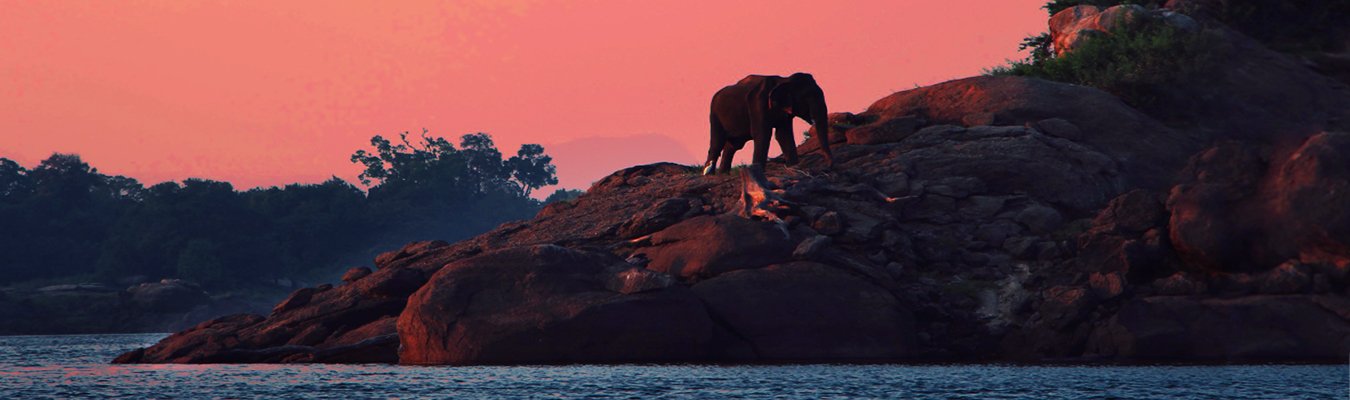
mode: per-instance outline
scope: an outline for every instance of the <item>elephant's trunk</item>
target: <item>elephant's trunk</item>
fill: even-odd
[[[832,165],[833,161],[830,138],[829,134],[830,126],[827,109],[823,101],[820,105],[812,108],[812,120],[815,134],[818,138],[820,145],[826,159],[827,164]]]

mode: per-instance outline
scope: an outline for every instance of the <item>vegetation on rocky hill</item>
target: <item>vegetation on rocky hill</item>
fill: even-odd
[[[1140,8],[1117,7],[1073,16],[1061,15],[1051,20],[1051,31],[1025,38],[1019,49],[1029,52],[1027,58],[987,70],[988,74],[1032,77],[1093,87],[1112,93],[1133,106],[1152,113],[1173,105],[1161,100],[1174,86],[1182,84],[1204,84],[1231,50],[1219,32],[1205,29],[1185,16],[1181,22]],[[1048,3],[1045,7],[1055,14],[1075,5],[1108,6],[1121,1],[1061,1]]]
[[[1132,105],[1154,114],[1177,113],[1178,102],[1158,98],[1166,95],[1171,85],[1184,84],[1203,85],[1231,52],[1230,43],[1223,36],[1222,26],[1252,38],[1272,49],[1288,53],[1344,52],[1350,40],[1350,29],[1344,21],[1350,21],[1350,0],[1313,1],[1143,0],[1053,0],[1043,6],[1053,16],[1076,6],[1093,6],[1105,10],[1113,6],[1136,5],[1156,12],[1149,18],[1160,19],[1159,7],[1193,16],[1203,22],[1182,27],[1169,23],[1140,23],[1135,15],[1124,13],[1126,21],[1101,21],[1096,28],[1108,28],[1084,41],[1070,52],[1056,48],[1050,32],[1030,36],[1024,39],[1020,49],[1028,52],[1028,58],[990,69],[989,74],[1025,76],[1095,87],[1117,95]],[[1051,19],[1052,32],[1056,21]]]
[[[1181,83],[1202,81],[1222,59],[1222,41],[1209,34],[1184,32],[1177,28],[1159,24],[1124,28],[1087,42],[1072,52],[1059,56],[1052,56],[1044,43],[1048,42],[1048,35],[1028,38],[1028,47],[1033,53],[1028,59],[991,69],[990,74],[1033,77],[1093,87],[1109,92],[1142,109],[1147,109],[1156,104],[1156,98],[1169,87]]]

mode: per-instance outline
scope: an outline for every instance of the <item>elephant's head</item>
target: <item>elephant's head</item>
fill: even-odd
[[[769,97],[769,107],[795,117],[800,118],[813,125],[827,163],[833,163],[829,137],[829,131],[828,110],[823,92],[814,79],[812,75],[805,73],[796,73],[786,78],[771,90]]]

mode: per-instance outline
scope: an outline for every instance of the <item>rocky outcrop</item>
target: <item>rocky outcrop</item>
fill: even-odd
[[[687,167],[654,164],[618,172],[575,201],[549,207],[533,220],[509,224],[466,242],[432,247],[416,244],[380,261],[377,271],[341,286],[301,289],[266,316],[237,316],[207,323],[122,358],[119,362],[394,362],[429,364],[574,363],[678,361],[801,361],[1050,359],[1092,356],[1145,361],[1157,354],[1134,351],[1160,339],[1144,334],[1154,322],[1118,317],[1137,301],[1178,295],[1203,300],[1218,293],[1243,296],[1257,308],[1281,296],[1338,296],[1346,278],[1321,265],[1292,264],[1269,272],[1202,268],[1171,240],[1178,202],[1164,203],[1165,191],[1123,190],[1109,158],[1082,145],[1023,126],[968,128],[942,125],[924,128],[896,143],[840,146],[835,156],[840,168],[828,173],[814,168],[811,154],[804,169],[768,168],[768,181],[788,204],[778,223],[738,217],[741,180],[729,176],[701,177]],[[649,234],[629,229],[636,214],[678,220]],[[1337,135],[1310,139],[1306,159]],[[642,198],[678,199],[689,207],[670,207]],[[1298,322],[1310,326],[1335,320],[1311,314]],[[1333,348],[1312,346],[1291,354],[1300,357]],[[1334,176],[1335,168],[1321,167],[1319,180]],[[1211,218],[1230,219],[1239,214],[1222,213]],[[1309,170],[1292,166],[1274,171]]]
[[[410,295],[421,287],[432,274],[447,262],[469,254],[461,249],[452,249],[443,241],[412,243],[398,250],[382,254],[376,258],[377,271],[343,286],[324,285],[297,290],[275,307],[268,316],[240,314],[209,321],[175,334],[138,354],[126,354],[119,361],[134,363],[346,362],[393,362],[397,360],[398,337],[393,321],[402,311]]]
[[[1070,142],[1108,157],[1088,164],[1110,163],[1119,170],[1123,182],[1127,187],[1164,188],[1172,183],[1172,176],[1190,154],[1199,149],[1200,142],[1186,133],[1177,131],[1130,107],[1112,95],[1092,88],[1028,78],[984,76],[953,81],[897,93],[877,101],[855,119],[876,121],[862,127],[885,124],[892,119],[918,115],[935,124],[949,124],[972,128],[984,125],[1001,126],[1026,126],[1047,137]]]
[[[714,326],[700,301],[687,289],[666,279],[665,285],[638,286],[638,290],[624,290],[631,285],[612,285],[626,271],[640,269],[610,254],[574,250],[552,245],[538,245],[500,250],[448,264],[408,300],[408,308],[398,319],[398,330],[403,343],[398,358],[408,364],[521,364],[690,361],[708,359]]]
[[[1178,96],[1202,103],[1194,118],[1231,115],[1229,120],[1170,126],[1096,89],[1025,78],[980,76],[889,95],[859,114],[831,114],[835,168],[826,168],[814,139],[804,142],[799,166],[770,163],[764,175],[702,176],[692,167],[663,163],[625,168],[597,182],[581,198],[549,205],[531,220],[514,222],[460,243],[417,242],[375,258],[372,268],[349,270],[342,285],[300,289],[266,315],[237,315],[210,321],[118,358],[118,362],[398,362],[414,364],[606,363],[613,362],[789,362],[1058,360],[1159,361],[1339,361],[1347,350],[1347,252],[1350,235],[1344,211],[1350,136],[1335,129],[1307,131],[1346,111],[1339,89],[1297,63],[1238,38],[1233,69],[1218,77],[1217,100],[1196,87],[1177,87]],[[1246,75],[1251,71],[1277,75],[1263,80]],[[1279,105],[1277,93],[1296,97]]]

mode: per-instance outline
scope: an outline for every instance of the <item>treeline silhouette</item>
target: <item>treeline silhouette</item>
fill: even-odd
[[[331,279],[350,265],[368,265],[372,256],[414,240],[458,240],[486,231],[504,222],[531,217],[543,203],[528,196],[532,191],[557,183],[555,167],[540,145],[524,144],[514,157],[504,158],[487,133],[464,134],[458,147],[441,137],[428,137],[425,132],[411,141],[405,132],[395,142],[378,135],[372,138],[370,149],[357,150],[350,160],[366,167],[358,177],[368,192],[336,177],[319,184],[299,184],[237,191],[230,183],[197,178],[145,186],[130,177],[104,175],[74,154],[54,154],[30,170],[9,159],[0,158],[0,258],[0,284],[27,282],[98,281],[116,284],[164,278],[190,279],[208,288],[237,288],[290,279]],[[560,190],[546,201],[575,197],[580,192]]]

